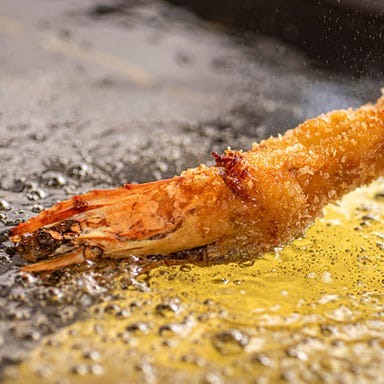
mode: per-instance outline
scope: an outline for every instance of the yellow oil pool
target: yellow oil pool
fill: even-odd
[[[6,382],[11,383],[207,383],[361,383],[384,382],[384,181],[380,180],[368,188],[361,189],[347,196],[340,205],[327,207],[324,217],[309,229],[305,237],[295,241],[290,245],[253,262],[205,267],[187,265],[158,268],[139,276],[133,285],[125,285],[126,276],[121,276],[121,282],[114,293],[114,300],[94,306],[88,319],[77,322],[55,334],[45,338],[27,361],[8,371]]]

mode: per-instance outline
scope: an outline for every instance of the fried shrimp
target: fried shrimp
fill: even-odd
[[[151,255],[172,255],[182,251],[199,249],[207,260],[233,261],[254,258],[301,235],[321,214],[324,206],[339,199],[345,194],[384,174],[384,95],[373,105],[366,105],[354,110],[340,110],[321,115],[277,137],[272,137],[252,146],[249,152],[227,150],[223,155],[213,154],[216,164],[213,168],[201,165],[171,179],[137,185],[128,184],[116,190],[95,190],[60,203],[12,229],[10,235],[18,253],[26,260],[35,263],[22,268],[27,271],[51,270],[87,260],[96,260],[102,257],[119,258],[134,256],[139,258]]]

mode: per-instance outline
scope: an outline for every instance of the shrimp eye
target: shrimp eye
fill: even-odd
[[[57,240],[56,240],[47,232],[43,231],[39,231],[37,234],[36,239],[37,242],[40,250],[53,250],[57,245]]]

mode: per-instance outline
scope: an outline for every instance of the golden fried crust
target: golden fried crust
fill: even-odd
[[[384,99],[380,98],[376,105],[368,105],[356,110],[337,111],[322,115],[306,122],[295,129],[287,132],[284,136],[267,140],[254,147],[251,153],[257,155],[261,147],[273,157],[278,157],[282,168],[292,170],[297,173],[297,179],[305,192],[314,210],[318,200],[321,206],[328,202],[337,200],[346,193],[362,185],[366,184],[383,174],[384,168],[383,146],[384,142]]]
[[[223,176],[226,184],[242,203],[242,208],[233,211],[236,231],[230,244],[246,244],[245,248],[251,248],[256,253],[265,251],[282,244],[299,235],[321,214],[324,206],[328,203],[338,200],[346,193],[373,180],[384,173],[384,101],[382,97],[376,105],[366,105],[357,110],[351,109],[331,112],[310,120],[281,136],[265,140],[258,144],[254,144],[251,151],[247,152],[226,151],[222,156],[215,155],[217,166],[223,169]],[[235,239],[246,239],[240,242]]]

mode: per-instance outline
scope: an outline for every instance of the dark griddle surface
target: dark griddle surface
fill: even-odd
[[[26,358],[29,348],[38,343],[42,336],[87,315],[87,309],[92,303],[110,298],[106,281],[109,271],[92,282],[83,274],[55,274],[47,280],[21,278],[16,265],[20,260],[9,257],[5,232],[10,226],[33,215],[57,201],[93,188],[111,188],[126,182],[140,182],[172,176],[185,168],[210,160],[212,151],[221,151],[228,146],[247,149],[253,141],[286,130],[307,118],[331,109],[352,106],[375,99],[379,94],[379,84],[367,77],[352,81],[349,73],[344,76],[325,70],[305,54],[278,40],[248,32],[234,36],[228,33],[218,24],[212,25],[183,10],[164,3],[144,1],[122,3],[85,1],[1,0],[0,7],[0,224],[2,246],[0,253],[0,369]],[[63,298],[59,312],[55,310],[58,297]]]

